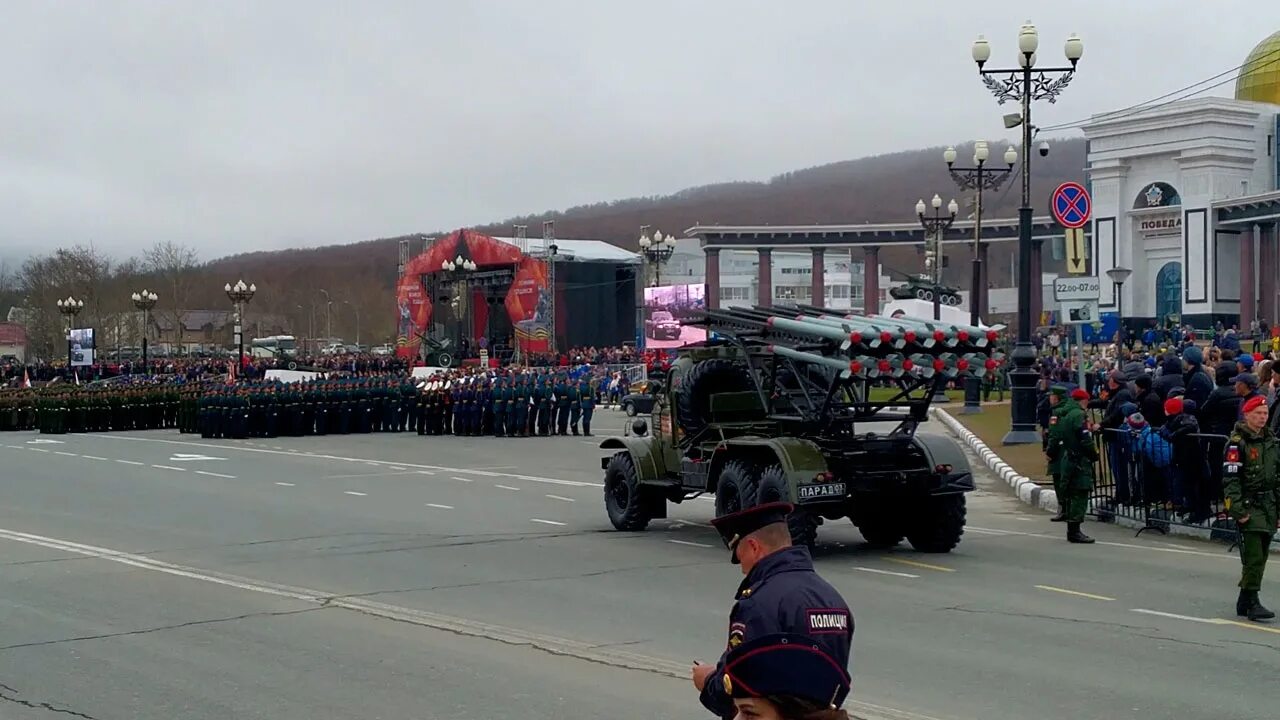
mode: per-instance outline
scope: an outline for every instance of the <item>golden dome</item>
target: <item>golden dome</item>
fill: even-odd
[[[1236,99],[1270,103],[1280,105],[1280,32],[1276,32],[1256,46],[1248,56],[1237,81],[1235,95]]]

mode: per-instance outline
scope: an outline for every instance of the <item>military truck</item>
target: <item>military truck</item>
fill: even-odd
[[[636,417],[627,436],[605,439],[599,447],[615,452],[602,459],[606,512],[616,530],[641,531],[655,518],[667,517],[668,503],[680,503],[707,493],[714,494],[717,516],[765,502],[784,500],[797,505],[788,522],[794,542],[814,546],[821,523],[849,518],[870,545],[889,547],[907,539],[917,551],[947,553],[961,541],[966,517],[965,494],[975,488],[968,461],[957,443],[946,436],[916,434],[917,427],[927,420],[931,397],[951,378],[988,372],[999,364],[995,331],[906,317],[857,316],[801,305],[794,314],[764,307],[712,310],[694,324],[705,325],[713,339],[679,349],[648,420]]]
[[[890,296],[895,299],[917,299],[932,302],[936,291],[939,296],[940,304],[958,307],[962,301],[958,288],[936,284],[932,278],[927,275],[911,275],[906,278],[906,284],[892,287],[889,292]]]

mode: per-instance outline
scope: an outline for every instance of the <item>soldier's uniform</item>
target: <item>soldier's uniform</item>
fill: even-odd
[[[776,551],[760,559],[740,583],[730,614],[726,649],[701,690],[700,700],[707,709],[723,718],[732,719],[736,712],[724,680],[729,655],[737,648],[765,636],[783,633],[804,635],[815,643],[843,669],[847,670],[855,620],[847,604],[838,592],[815,572],[808,549],[803,546],[791,546]],[[787,502],[761,504],[740,512],[714,519],[712,523],[731,552],[731,561],[738,564],[737,545],[743,538],[770,525],[783,524],[794,507]]]
[[[1084,410],[1079,404],[1080,399],[1088,401],[1088,392],[1078,388],[1071,392],[1071,401],[1064,401],[1062,413],[1054,415],[1056,420],[1050,427],[1048,452],[1051,466],[1057,468],[1065,495],[1065,517],[1067,525],[1067,538],[1070,543],[1090,544],[1095,541],[1080,531],[1087,509],[1089,495],[1094,483],[1094,464],[1098,459],[1099,455],[1093,439],[1093,434],[1087,425]]]
[[[1271,543],[1280,515],[1280,443],[1265,426],[1256,433],[1242,420],[1236,425],[1227,445],[1224,466],[1224,494],[1228,511],[1235,520],[1240,533],[1240,554],[1242,569],[1237,602],[1237,614],[1253,620],[1271,619],[1275,614],[1260,604],[1259,595]],[[1267,405],[1262,397],[1253,397],[1242,406],[1242,414]]]
[[[542,436],[548,436],[552,431],[552,416],[554,408],[554,387],[552,378],[545,377],[540,393],[536,396],[537,408],[537,435]]]
[[[508,408],[510,401],[510,391],[507,387],[505,379],[499,378],[492,392],[492,427],[494,437],[503,437],[507,436]]]
[[[511,401],[509,411],[509,415],[511,422],[509,429],[509,436],[527,437],[528,433],[529,411],[529,398],[525,375],[516,375],[514,388],[511,393]]]
[[[1051,429],[1059,421],[1061,416],[1068,408],[1069,403],[1065,401],[1068,390],[1064,385],[1055,385],[1050,388],[1048,396],[1049,415],[1042,434],[1042,449],[1049,457],[1049,438]],[[1062,484],[1057,460],[1050,456],[1047,471],[1051,477],[1055,494],[1059,504],[1059,513],[1050,520],[1053,522],[1062,522],[1066,520],[1067,498],[1068,493]]]
[[[570,405],[569,391],[566,378],[562,375],[557,375],[553,389],[555,413],[555,425],[552,433],[562,436],[567,435]]]
[[[588,381],[583,381],[579,387],[581,412],[581,416],[583,435],[589,437],[592,435],[591,430],[591,424],[595,406],[596,393]]]

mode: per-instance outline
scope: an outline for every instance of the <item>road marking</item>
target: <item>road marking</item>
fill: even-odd
[[[178,453],[174,453],[169,459],[170,462],[186,462],[195,461],[218,460],[225,460],[225,458],[196,454]]]
[[[1271,627],[1252,622],[1245,622],[1237,620],[1221,618],[1204,618],[1139,608],[1133,608],[1132,612],[1148,615],[1203,624],[1240,627],[1245,629],[1276,634],[1280,634],[1280,628]]]
[[[576,502],[575,499],[557,495],[547,494],[545,497],[556,500],[567,502]]]
[[[63,456],[74,457],[78,457],[78,454],[69,452],[61,451],[53,451],[53,453]]]
[[[39,438],[27,441],[27,445],[40,444],[65,444],[65,441],[56,440],[48,439]]]
[[[424,470],[418,470],[417,473],[421,475],[432,476],[436,475],[433,472]]]
[[[290,487],[294,487],[295,485],[294,483],[282,482],[277,482],[275,483],[277,486]]]
[[[367,493],[360,492],[356,491],[344,491],[344,494],[355,496],[361,496],[359,497],[367,496]]]
[[[442,509],[450,510],[455,509],[454,506],[432,503],[425,503],[426,506],[435,508]]]
[[[474,481],[470,478],[458,477],[453,475],[451,479],[462,482],[466,483],[470,483]],[[422,472],[424,471],[419,471]]]
[[[391,477],[397,475],[415,474],[411,471],[409,472],[387,472],[369,473],[323,476],[323,479],[351,479],[362,478],[385,477]]]
[[[1209,552],[1160,546],[1097,540],[1097,545],[1175,554],[1202,556],[1218,559],[1234,559],[1232,555],[1218,552]],[[971,526],[966,526],[965,530],[983,534],[996,534],[1038,538],[1056,541],[1060,541],[1061,537],[1055,533],[1051,534],[1009,531]]]
[[[270,446],[275,450],[283,450],[284,448],[280,446]]]
[[[404,471],[406,468],[398,466],[390,466],[390,469],[394,471]]]
[[[498,488],[513,491],[519,491],[521,488],[516,487],[499,484],[496,484],[495,487]]]
[[[1237,620],[1223,619],[1219,619],[1215,618],[1215,624],[1222,625],[1230,625],[1252,630],[1276,634],[1280,634],[1280,628],[1269,627],[1255,622],[1246,622]]]
[[[197,470],[198,471],[193,471],[197,474],[227,479],[235,479],[235,476],[213,472]]]
[[[1040,520],[1039,518],[1035,518],[1022,516],[1016,516],[1013,518],[1017,521],[1028,522],[1039,522]]]
[[[141,462],[128,460],[116,459],[115,462],[128,465],[141,466],[145,464]]]
[[[943,572],[955,572],[955,569],[943,566],[900,558],[890,557],[883,557],[882,559],[888,561],[917,568],[928,569]]]
[[[98,461],[107,461],[108,459],[103,457],[88,455],[82,455],[83,460],[84,459]]]
[[[25,449],[25,446],[10,445],[5,446],[11,449]]]
[[[151,467],[158,469],[185,472],[186,468],[171,466],[152,464]]]
[[[1208,619],[1146,609],[1138,608],[1134,608],[1130,610],[1136,613],[1186,621],[1199,623],[1210,624]]]
[[[26,448],[29,450],[45,453],[49,453],[50,451],[46,449],[31,447]]]
[[[690,546],[705,548],[710,548],[715,547],[710,544],[688,541],[669,539],[668,542],[675,544]]]
[[[891,571],[861,566],[853,566],[853,569],[865,572],[884,575],[907,578],[916,579],[921,576],[918,575],[907,573]]]
[[[1067,589],[1053,586],[1043,585],[1034,585],[1037,589],[1096,600],[1105,601],[1114,601],[1115,598]]]
[[[551,525],[556,526],[565,526],[567,523],[535,518],[533,518],[529,521],[536,523]]]

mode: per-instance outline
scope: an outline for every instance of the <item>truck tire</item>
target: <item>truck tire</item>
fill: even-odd
[[[797,546],[805,546],[811,550],[816,547],[818,527],[821,523],[821,518],[812,512],[796,509],[788,517],[787,521],[793,544]]]
[[[609,518],[615,529],[623,531],[643,531],[652,519],[647,510],[643,495],[644,489],[639,482],[635,466],[628,452],[616,452],[609,462],[605,472],[604,489],[606,508]]]
[[[907,539],[915,550],[928,553],[948,553],[958,545],[963,534],[966,520],[966,507],[964,494],[954,494],[939,496],[927,497],[915,512],[914,524],[906,532]]]
[[[685,378],[677,396],[676,409],[680,426],[686,437],[695,435],[706,427],[710,401],[713,392],[737,392],[755,389],[745,368],[729,360],[721,359],[711,359],[696,363]]]
[[[868,545],[877,548],[889,548],[897,545],[902,541],[904,534],[901,524],[886,514],[878,513],[872,516],[865,515],[858,517],[854,523]]]
[[[756,505],[759,480],[752,467],[741,461],[729,460],[721,469],[716,485],[715,508],[717,517],[734,513]]]
[[[776,463],[767,467],[760,475],[757,497],[757,505],[771,502],[793,502],[785,473],[782,467]]]

